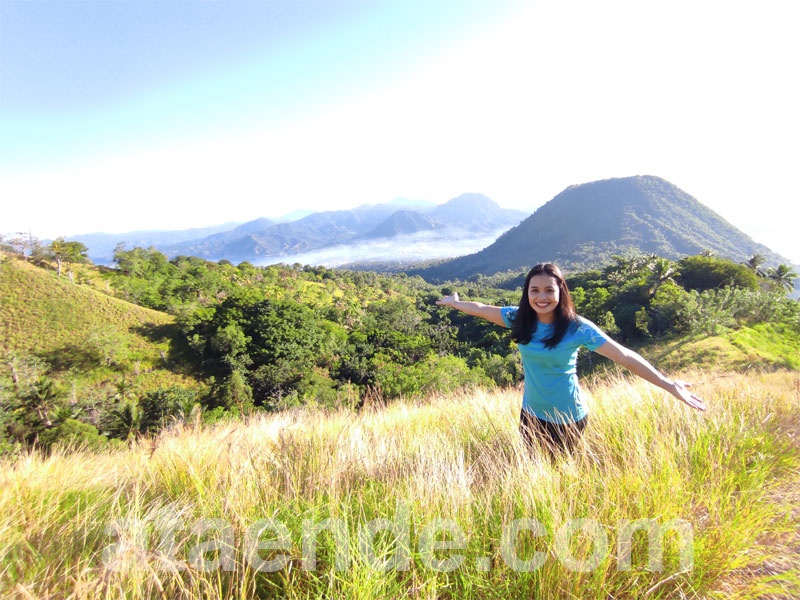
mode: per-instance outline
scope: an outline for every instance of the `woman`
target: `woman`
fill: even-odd
[[[565,279],[559,268],[551,262],[535,265],[527,274],[519,307],[500,307],[459,300],[457,293],[437,300],[436,305],[449,306],[499,325],[511,328],[512,338],[518,345],[523,364],[525,381],[523,403],[520,420],[520,430],[526,443],[531,445],[536,439],[551,451],[571,448],[586,426],[588,415],[576,374],[576,361],[579,347],[584,346],[620,364],[644,379],[664,389],[692,408],[706,410],[703,401],[687,389],[689,383],[667,379],[637,353],[614,342],[592,322],[577,315]]]

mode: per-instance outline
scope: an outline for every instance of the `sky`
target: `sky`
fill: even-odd
[[[113,233],[141,229],[181,229],[283,214],[295,209],[331,210],[390,201],[397,197],[444,202],[464,192],[484,193],[503,206],[532,212],[570,185],[614,177],[657,175],[680,187],[746,233],[796,263],[800,263],[798,167],[800,163],[800,79],[798,75],[800,4],[795,1],[635,0],[437,0],[134,0],[0,0],[0,232],[30,231],[43,238],[101,231]]]

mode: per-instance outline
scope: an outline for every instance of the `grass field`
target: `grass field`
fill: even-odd
[[[82,451],[30,454],[0,464],[0,594],[12,598],[597,598],[797,598],[800,594],[798,526],[800,522],[800,373],[784,371],[766,374],[686,373],[710,407],[706,413],[696,413],[647,383],[615,377],[592,381],[592,421],[576,453],[554,461],[525,451],[517,432],[520,398],[518,390],[466,393],[367,409],[360,413],[302,410],[258,416],[243,423],[177,427],[126,449],[95,454]],[[633,535],[630,568],[625,568],[626,523],[664,529],[661,542],[639,531]],[[449,539],[457,548],[435,550],[432,540]],[[313,535],[326,518],[340,528]],[[312,538],[318,540],[315,568],[309,550]],[[648,563],[663,546],[662,564]],[[259,571],[273,559],[274,572]]]

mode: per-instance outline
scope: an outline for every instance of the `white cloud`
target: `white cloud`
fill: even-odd
[[[280,263],[291,264],[295,263],[336,267],[351,263],[375,261],[380,262],[413,261],[460,256],[477,252],[494,242],[508,228],[503,228],[492,232],[476,236],[474,232],[454,230],[443,232],[424,231],[412,234],[359,242],[353,244],[333,246],[299,254],[277,257],[269,257],[259,261],[251,261],[257,265],[266,265]]]

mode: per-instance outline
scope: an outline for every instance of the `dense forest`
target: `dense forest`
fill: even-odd
[[[157,324],[127,328],[158,349],[136,351],[114,327],[120,317],[109,317],[79,344],[52,346],[31,339],[36,333],[12,335],[15,324],[4,319],[0,340],[2,371],[0,378],[0,444],[6,453],[33,443],[43,447],[61,440],[95,446],[155,433],[175,420],[216,420],[306,404],[358,410],[370,404],[475,386],[507,386],[519,383],[523,372],[511,338],[501,327],[434,304],[437,297],[457,291],[463,298],[499,305],[518,305],[521,290],[499,287],[504,281],[482,277],[432,286],[419,276],[327,269],[296,264],[264,267],[180,256],[171,260],[155,249],[117,247],[114,269],[86,265],[83,245],[59,240],[27,256],[6,245],[1,268],[4,313],[22,314],[32,304],[15,275],[22,265],[46,274],[46,285],[91,289],[115,302],[115,310],[150,309]],[[709,336],[768,323],[792,345],[800,338],[800,304],[785,296],[797,274],[785,266],[762,272],[763,259],[756,255],[742,265],[707,253],[672,261],[655,255],[617,256],[605,268],[572,274],[568,280],[578,312],[598,324],[618,340],[636,347],[684,336]],[[66,305],[96,300],[63,300],[48,317],[52,331],[64,326]],[[156,368],[182,374],[180,378],[146,376]],[[583,357],[579,366],[583,372],[601,362]]]

